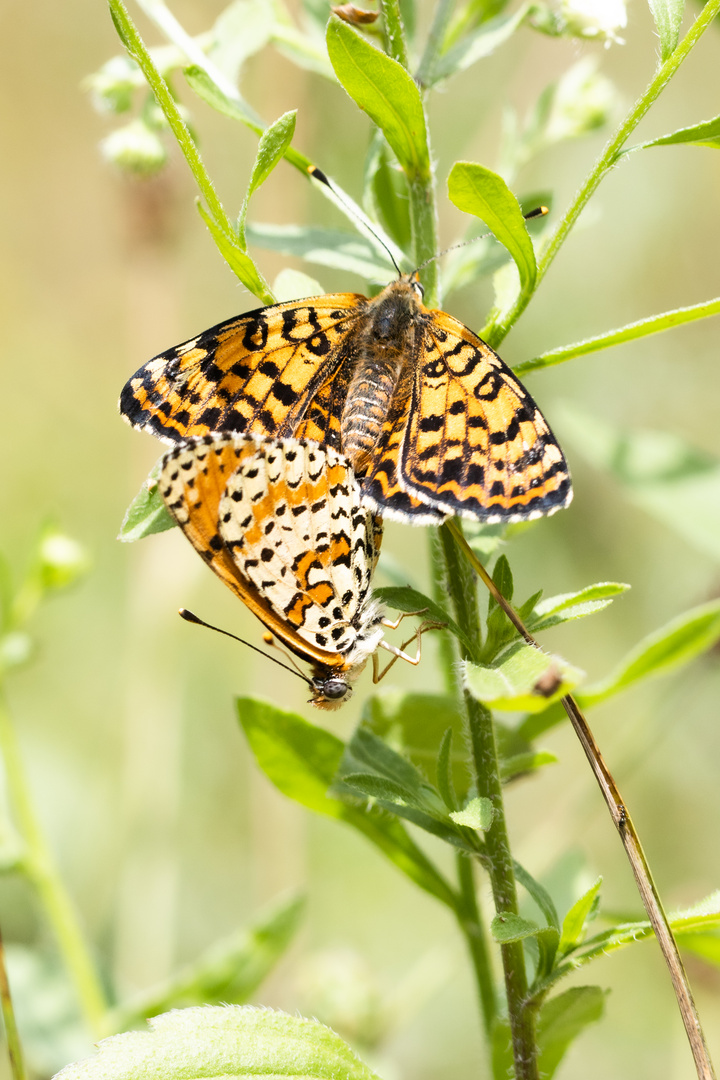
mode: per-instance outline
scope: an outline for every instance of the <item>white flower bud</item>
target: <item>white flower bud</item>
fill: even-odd
[[[627,26],[627,14],[625,0],[561,0],[560,15],[565,24],[564,31],[567,35],[602,41],[608,47],[613,42],[623,45],[624,41],[617,33]]]
[[[68,536],[55,531],[50,531],[45,534],[40,543],[38,553],[38,564],[41,583],[44,589],[53,589],[65,587],[73,583],[86,572],[89,566],[88,554],[83,546]]]
[[[100,144],[101,152],[106,160],[135,175],[148,176],[158,172],[167,161],[167,151],[155,132],[151,130],[143,120],[137,119],[108,135]]]

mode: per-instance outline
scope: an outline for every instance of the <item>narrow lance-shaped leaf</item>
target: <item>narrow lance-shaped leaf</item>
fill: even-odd
[[[649,4],[660,40],[662,63],[671,56],[678,44],[685,4],[685,0],[648,0]]]
[[[488,20],[462,38],[439,57],[433,65],[426,85],[430,86],[442,79],[447,78],[458,72],[465,70],[480,60],[492,54],[512,36],[525,19],[531,6],[531,3],[524,3],[516,12],[508,16],[500,16]]]
[[[579,697],[582,706],[594,705],[609,698],[642,680],[666,673],[688,663],[713,646],[720,638],[720,601],[713,601],[684,613],[641,641],[607,678],[587,688]]]
[[[175,1080],[182,1078],[253,1080],[262,1075],[291,1080],[326,1080],[342,1076],[344,1080],[379,1080],[376,1074],[364,1064],[341,1038],[328,1028],[316,1022],[269,1009],[231,1005],[198,1007],[170,1012],[149,1021],[150,1031],[124,1033],[101,1041],[95,1056],[66,1067],[57,1076],[58,1080]]]
[[[230,236],[218,226],[202,204],[198,201],[197,208],[222,256],[245,287],[265,304],[274,304],[274,297],[251,257],[240,245],[235,235]]]
[[[242,247],[246,248],[245,231],[245,223],[250,197],[265,181],[285,154],[291,142],[294,133],[297,113],[292,111],[284,114],[263,133],[259,141],[256,158],[247,190],[239,215],[237,225],[238,236]]]
[[[496,173],[477,163],[465,162],[455,162],[448,179],[448,191],[450,199],[460,210],[478,217],[485,222],[496,237],[508,250],[518,268],[522,292],[530,292],[535,284],[537,270],[534,249],[519,202],[502,178]]]
[[[348,94],[382,131],[410,181],[424,181],[430,177],[430,164],[424,110],[419,90],[412,78],[399,63],[370,44],[340,19],[333,17],[328,24],[327,35],[328,52],[337,78]]]
[[[598,986],[582,986],[573,988],[544,1002],[538,1018],[537,1039],[539,1053],[538,1064],[539,1074],[548,1080],[553,1076],[566,1052],[586,1027],[602,1018],[604,1012],[605,992]]]
[[[626,154],[637,150],[660,146],[688,144],[713,148],[720,148],[720,115],[707,121],[677,130],[671,133],[628,148],[620,153]]]

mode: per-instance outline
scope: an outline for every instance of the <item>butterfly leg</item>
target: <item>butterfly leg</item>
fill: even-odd
[[[397,629],[404,618],[421,615],[426,613],[428,609],[424,608],[416,611],[406,612],[401,613],[395,621],[385,618],[382,619],[382,625],[391,629]],[[413,635],[413,638],[408,640],[412,641],[416,635]]]
[[[380,682],[396,662],[400,658],[415,666],[419,664],[421,657],[421,636],[428,630],[445,628],[446,624],[432,620],[427,620],[420,625],[412,636],[398,648],[385,641],[380,641],[380,646],[392,654],[392,658],[381,672],[377,651],[373,655],[373,683],[376,684]],[[414,640],[418,646],[414,658],[404,651]]]

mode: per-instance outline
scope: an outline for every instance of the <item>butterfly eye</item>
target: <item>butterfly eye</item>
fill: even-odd
[[[421,283],[417,279],[413,279],[411,283],[413,289],[421,300],[424,298],[424,289]]]
[[[342,698],[347,694],[349,687],[347,683],[344,679],[336,678],[329,678],[323,681],[321,680],[315,680],[316,690],[324,699],[335,700]]]

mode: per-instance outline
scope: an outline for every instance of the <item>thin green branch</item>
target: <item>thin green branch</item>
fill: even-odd
[[[94,1036],[103,1035],[103,1019],[107,1007],[104,994],[73,904],[56,869],[34,809],[12,720],[4,698],[0,696],[0,751],[4,762],[10,804],[14,819],[25,846],[20,862],[20,867],[32,881],[38,891],[43,908],[56,936],[60,950],[75,986],[85,1019]]]
[[[615,165],[620,151],[631,134],[720,11],[720,0],[709,0],[683,39],[669,58],[661,66],[643,94],[638,100],[611,139],[581,187],[548,243],[538,264],[536,288],[541,282],[580,214],[608,171]],[[530,296],[523,294],[518,296],[514,304],[493,326],[492,342],[495,347],[499,344],[528,304]]]
[[[167,6],[163,0],[136,0],[141,9],[169,39],[183,51],[190,62],[203,68],[216,85],[231,99],[241,100],[238,90],[235,86],[205,53],[196,40],[187,32]]]
[[[720,314],[720,297],[712,300],[667,312],[634,322],[618,329],[566,346],[549,351],[515,366],[514,371],[520,375],[552,366],[619,344],[661,332],[689,322]]]
[[[27,1074],[25,1067],[21,1043],[17,1027],[8,978],[2,937],[0,934],[0,1000],[10,1063],[13,1080],[26,1080]]]
[[[138,64],[169,123],[171,129],[216,222],[231,239],[236,240],[234,230],[218,196],[189,130],[182,117],[168,85],[158,71],[134,24],[121,0],[109,0],[111,13],[119,35],[129,54]]]

